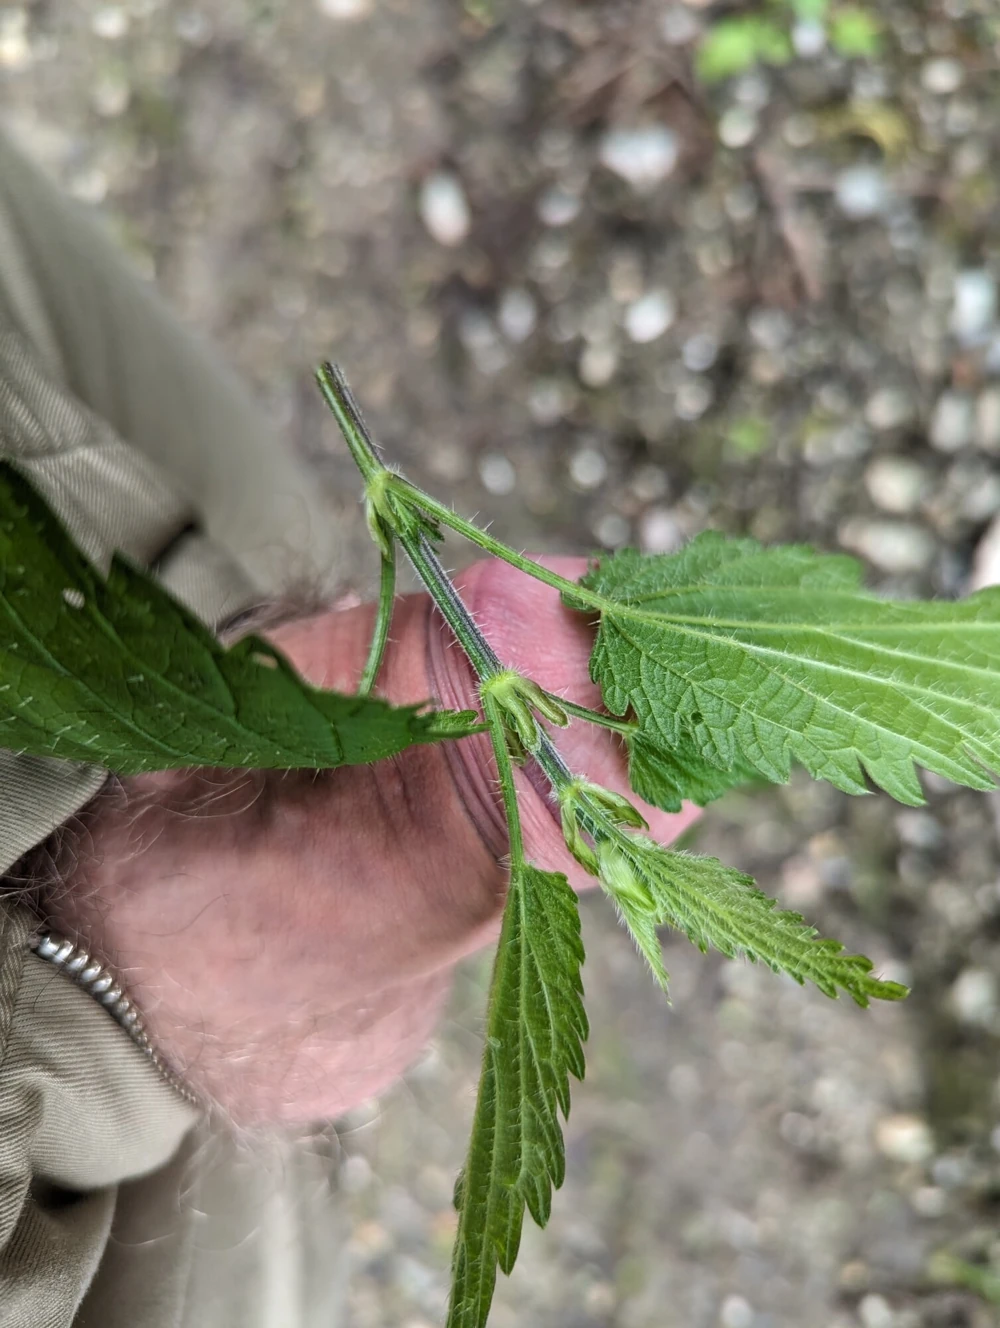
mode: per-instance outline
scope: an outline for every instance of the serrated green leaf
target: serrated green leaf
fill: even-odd
[[[517,1256],[525,1204],[538,1224],[544,1226],[550,1214],[552,1188],[561,1186],[565,1169],[564,1147],[558,1113],[569,1115],[569,1075],[584,1078],[583,1043],[588,1035],[580,972],[584,956],[576,897],[565,876],[522,864],[512,874],[490,992],[483,1066],[468,1157],[455,1194],[460,1219],[454,1250],[448,1328],[484,1328],[493,1296],[497,1266],[509,1274]]]
[[[758,771],[737,754],[730,769],[721,769],[705,758],[691,740],[682,737],[673,749],[657,746],[640,733],[627,741],[630,784],[635,793],[645,801],[664,810],[674,812],[680,810],[683,801],[693,802],[699,806],[706,806],[732,788],[761,780]]]
[[[703,952],[711,947],[730,957],[745,957],[787,974],[801,984],[809,981],[833,999],[843,989],[862,1007],[872,999],[899,1000],[907,994],[906,987],[871,976],[872,962],[864,956],[846,954],[840,942],[823,938],[796,913],[778,909],[775,902],[758,889],[751,878],[711,858],[666,849],[641,834],[614,841],[623,863],[655,901],[652,909],[644,910],[634,900],[611,891],[637,944],[664,989],[667,982],[655,926],[666,924],[685,933]]]
[[[605,705],[616,716],[633,710],[648,745],[682,766],[693,748],[699,759],[691,780],[714,796],[728,776],[735,783],[747,766],[772,782],[785,782],[794,761],[848,793],[866,792],[866,775],[902,802],[918,806],[923,800],[916,765],[979,790],[995,787],[992,771],[1000,770],[1000,588],[986,589],[960,602],[885,601],[862,587],[858,562],[795,545],[768,549],[751,540],[731,540],[709,531],[674,556],[644,556],[629,550],[605,559],[580,582],[604,600],[591,665],[591,676],[601,684]],[[648,750],[641,753],[640,774],[650,784]]]
[[[29,754],[102,764],[121,774],[198,765],[281,768],[325,768],[380,760],[415,744],[462,736],[478,728],[473,712],[420,713],[420,707],[392,707],[383,701],[320,690],[307,685],[274,646],[251,635],[228,649],[148,575],[117,556],[105,580],[84,556],[30,482],[9,463],[0,462],[0,746]]]

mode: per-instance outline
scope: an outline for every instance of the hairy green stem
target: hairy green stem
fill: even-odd
[[[380,586],[377,613],[368,655],[358,690],[360,695],[368,695],[374,687],[384,656],[388,640],[395,595],[396,571],[395,542],[389,541],[388,555],[383,554],[381,560]]]
[[[634,723],[617,719],[577,704],[555,694],[549,693],[568,714],[575,717],[616,732],[626,737],[630,737],[639,731],[639,726]]]
[[[504,721],[498,703],[487,692],[482,697],[484,713],[489,724],[491,740],[498,773],[499,784],[508,830],[510,859],[512,871],[524,863],[524,852],[520,816],[511,760],[507,745]]]
[[[607,603],[604,598],[563,577],[493,537],[446,506],[406,481],[401,481],[396,491],[413,505],[492,555],[501,559],[517,569],[580,601],[599,609],[605,608]]]
[[[472,617],[426,536],[421,533],[416,538],[400,535],[400,541],[415,570],[468,657],[480,682],[503,671],[503,666]]]
[[[340,367],[330,362],[323,362],[316,371],[316,379],[324,399],[335,417],[353,458],[367,484],[376,473],[386,469],[378,454],[376,446],[347,381]]]
[[[425,534],[393,530],[422,582],[469,659],[480,683],[503,671],[503,665],[468,610]],[[486,551],[559,590],[601,607],[603,600],[502,544],[404,480],[399,481],[395,489],[408,503],[455,530]],[[327,362],[316,372],[319,386],[338,423],[366,484],[385,470],[371,435],[341,369]],[[546,733],[539,727],[539,744],[530,754],[540,767],[558,798],[573,781],[573,774]],[[586,797],[577,802],[577,818],[581,828],[595,840],[619,833],[603,810]],[[498,737],[502,739],[505,768],[511,769],[499,706],[484,696],[484,710],[488,699],[493,714],[489,724],[496,752]],[[513,847],[516,805],[512,772],[507,789],[501,776],[501,787]],[[578,716],[629,732],[628,727],[584,708],[560,701],[560,705]],[[520,825],[518,819],[516,834],[520,840]]]

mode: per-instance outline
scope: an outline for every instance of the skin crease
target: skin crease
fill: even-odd
[[[488,735],[415,748],[376,765],[323,772],[184,771],[134,777],[95,803],[78,846],[76,868],[50,909],[51,923],[114,961],[162,1054],[200,1091],[242,1124],[306,1121],[334,1116],[387,1087],[419,1054],[434,1028],[457,961],[496,939],[505,891],[505,835]],[[599,692],[587,675],[593,630],[584,616],[563,608],[557,592],[495,560],[478,562],[456,580],[464,599],[501,659],[559,695],[598,708]],[[475,707],[476,689],[471,669],[425,595],[399,599],[378,693],[399,704],[435,698],[449,708]],[[267,634],[311,683],[346,691],[357,689],[374,618],[374,606],[366,605],[295,621]],[[567,854],[551,807],[518,770],[526,856],[541,867],[564,871],[578,890],[595,884]],[[577,720],[555,736],[570,767],[613,789],[629,793],[620,740],[606,731]],[[673,816],[640,805],[660,842],[669,842],[698,815],[692,806]],[[544,560],[568,579],[583,574],[583,559]]]

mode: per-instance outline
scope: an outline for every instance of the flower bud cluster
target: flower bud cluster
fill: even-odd
[[[593,847],[584,837],[580,824],[579,813],[583,811],[606,820],[618,831],[622,829],[645,829],[647,822],[630,801],[622,795],[578,777],[565,787],[560,796],[561,821],[564,839],[570,852],[590,874],[597,876],[611,895],[648,911],[655,911],[654,899],[640,872],[635,855],[630,852],[632,838],[619,833],[595,834]],[[636,844],[648,841],[636,839]]]
[[[365,514],[369,533],[384,558],[390,558],[394,534],[418,535],[423,533],[433,540],[441,540],[441,533],[438,525],[407,500],[406,490],[413,487],[395,472],[386,467],[374,472],[367,482],[365,497]]]
[[[481,697],[489,696],[501,711],[513,757],[521,761],[538,748],[541,740],[535,712],[562,728],[568,723],[568,715],[558,701],[531,680],[511,670],[505,670],[484,680],[480,687]]]

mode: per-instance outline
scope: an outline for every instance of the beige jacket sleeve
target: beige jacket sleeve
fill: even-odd
[[[39,924],[10,887],[0,893],[0,1322],[7,1328],[195,1328],[334,1324],[343,1278],[335,1271],[341,1219],[331,1196],[333,1135],[303,1141],[274,1138],[247,1152],[205,1120],[93,997],[29,949]],[[182,332],[149,289],[125,271],[113,246],[93,220],[65,200],[0,137],[0,454],[15,457],[60,513],[81,546],[100,563],[116,548],[148,566],[204,620],[214,625],[279,590],[287,571],[329,585],[337,555],[337,535],[308,475],[276,445],[242,392],[209,351]],[[0,752],[0,875],[88,801],[107,778],[99,768]]]

